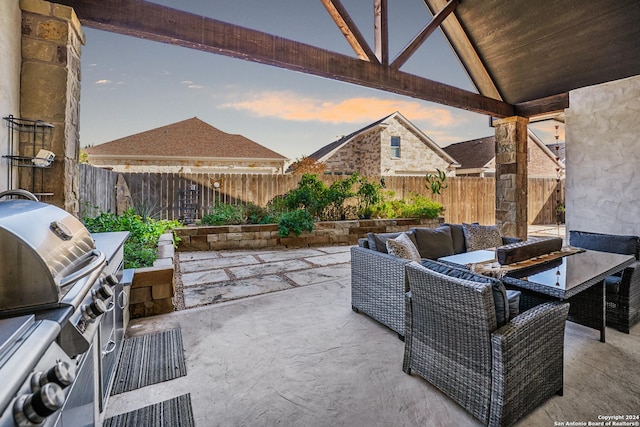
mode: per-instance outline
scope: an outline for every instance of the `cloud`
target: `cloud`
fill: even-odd
[[[186,85],[188,89],[201,89],[205,87],[205,86],[196,84],[192,81],[189,80],[185,80],[180,82],[181,84]]]
[[[400,112],[411,121],[421,121],[426,122],[433,126],[444,127],[454,125],[454,117],[449,110],[438,107],[429,107],[419,102],[411,101],[359,97],[333,101],[328,101],[317,98],[303,97],[291,92],[283,92],[267,91],[252,95],[246,100],[222,104],[220,108],[225,108],[248,111],[260,117],[271,117],[297,121],[316,121],[334,123],[359,123],[378,120],[396,111]]]
[[[113,83],[113,81],[105,79],[103,79],[96,81],[95,84],[104,85],[108,85]]]

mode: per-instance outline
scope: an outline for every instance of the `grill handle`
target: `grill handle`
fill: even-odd
[[[86,266],[70,274],[59,280],[59,286],[63,287],[80,279],[103,267],[106,257],[101,251],[97,250],[93,250],[90,255],[96,258],[96,259]]]
[[[8,190],[1,192],[0,193],[0,198],[4,197],[9,195],[22,196],[30,200],[38,202],[39,201],[37,197],[32,193],[28,191],[21,189],[14,189],[12,190]]]

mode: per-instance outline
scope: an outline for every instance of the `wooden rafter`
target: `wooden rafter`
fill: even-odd
[[[329,14],[345,37],[356,54],[360,59],[370,61],[375,63],[379,60],[371,49],[354,22],[351,18],[346,10],[343,6],[340,0],[321,0],[322,3],[327,10]]]
[[[424,42],[441,24],[455,9],[459,5],[459,0],[449,0],[445,7],[436,14],[433,18],[416,36],[392,62],[391,67],[398,70],[415,52]]]
[[[450,42],[453,49],[476,87],[481,94],[497,99],[503,99],[485,65],[478,54],[455,15],[453,15],[441,24],[441,27]],[[434,14],[445,7],[447,0],[422,0],[433,15]]]
[[[389,63],[388,29],[388,15],[387,0],[374,0],[374,47],[375,53],[381,64],[388,65]]]
[[[515,110],[515,114],[524,117],[533,117],[545,114],[557,112],[559,113],[570,107],[569,106],[569,93],[564,93],[531,101],[519,103],[514,106]]]
[[[511,116],[514,112],[513,106],[504,102],[438,82],[392,69],[387,66],[369,62],[291,40],[141,0],[55,0],[55,2],[73,7],[84,26],[219,54],[364,86],[497,117]]]

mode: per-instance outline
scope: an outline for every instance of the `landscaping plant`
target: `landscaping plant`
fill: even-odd
[[[144,218],[136,213],[131,207],[120,216],[110,212],[101,212],[98,216],[90,218],[83,218],[82,221],[89,231],[93,233],[104,232],[126,231],[130,233],[124,244],[124,268],[130,268],[150,267],[157,258],[157,245],[159,237],[168,230],[178,227],[182,225],[179,221],[163,220],[156,220],[149,218]],[[177,243],[174,235],[174,245]]]

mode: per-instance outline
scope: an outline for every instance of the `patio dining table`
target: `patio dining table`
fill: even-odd
[[[606,277],[621,271],[635,261],[634,256],[585,250],[545,262],[544,259],[538,264],[521,268],[510,268],[501,279],[507,288],[520,290],[527,309],[531,301],[565,300],[570,303],[569,320],[600,331],[600,341],[605,343],[606,295],[604,281]],[[439,261],[468,268],[473,264],[489,262],[496,259],[495,250],[479,250],[440,258]]]

